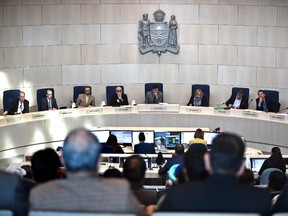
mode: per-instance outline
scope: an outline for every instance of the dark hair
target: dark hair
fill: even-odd
[[[286,163],[285,159],[282,156],[281,151],[279,147],[273,147],[271,150],[271,157],[270,155],[271,162],[274,168],[275,166],[278,167],[277,165],[281,164],[285,164],[283,165],[285,168]]]
[[[244,94],[243,89],[238,89],[240,90],[236,93],[242,95]]]
[[[32,170],[31,165],[23,165],[20,167],[26,171],[26,174],[22,177],[28,179],[32,179],[33,175],[32,174]]]
[[[214,173],[225,173],[236,174],[237,172],[240,168],[243,162],[244,153],[245,149],[245,144],[241,137],[237,135],[228,133],[223,133],[222,135],[218,135],[212,142],[212,145],[210,153],[211,157],[211,165]]]
[[[204,154],[208,151],[205,151],[201,149],[195,149],[188,151],[184,154],[184,159],[183,157],[184,163],[184,165],[186,169],[188,177],[190,181],[198,180],[202,180],[208,177],[208,173],[205,168],[204,159]]]
[[[133,155],[133,156],[128,157],[125,162],[123,168],[123,176],[130,182],[138,183],[142,183],[144,179],[145,175],[146,168],[146,164],[144,160],[141,156],[137,155]]]
[[[117,144],[118,142],[117,137],[113,134],[111,134],[108,138],[106,142],[106,144],[111,145]]]
[[[259,94],[261,92],[265,94],[265,91],[261,89],[259,90],[258,90],[257,94]]]
[[[268,187],[270,190],[275,191],[281,191],[286,183],[287,179],[286,175],[282,172],[278,171],[272,171],[269,176]]]
[[[110,168],[112,169],[108,169],[103,173],[103,177],[108,178],[122,178],[122,173],[120,172],[121,171],[115,168]]]
[[[158,85],[159,84],[153,84],[152,89],[156,89],[159,88]]]
[[[80,128],[81,129],[76,129],[70,132],[67,136],[64,141],[63,150],[63,156],[65,163],[66,169],[71,172],[88,171],[96,171],[97,166],[101,151],[101,145],[99,142],[97,137],[86,129]]]
[[[252,170],[250,169],[245,168],[245,169],[244,173],[240,176],[239,177],[239,181],[241,184],[254,185],[254,175]]]
[[[181,144],[176,144],[175,149],[174,147],[175,151],[175,154],[180,155],[184,154],[184,146]]]
[[[194,138],[197,138],[204,139],[204,131],[203,133],[202,129],[198,128],[195,132],[194,134]]]
[[[35,152],[31,158],[31,167],[33,175],[33,179],[37,182],[42,183],[51,180],[59,178],[58,172],[58,168],[62,166],[58,155],[55,150],[54,150],[50,148],[46,148],[46,149]]]
[[[138,136],[138,138],[140,142],[144,142],[146,138],[145,139],[145,134],[142,132],[140,132]]]

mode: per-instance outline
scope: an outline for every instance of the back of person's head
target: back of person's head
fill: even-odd
[[[212,145],[210,153],[210,157],[211,167],[214,173],[229,174],[236,174],[242,165],[243,164],[243,160],[245,148],[245,144],[241,137],[237,135],[228,133],[223,133],[222,135],[218,135],[212,142]]]
[[[287,180],[287,179],[286,175],[282,172],[278,171],[272,171],[269,176],[268,181],[268,189],[271,191],[281,191],[285,185]]]
[[[208,173],[205,167],[204,159],[204,155],[207,151],[206,149],[206,151],[202,149],[197,148],[186,152],[184,155],[184,166],[186,169],[187,175],[190,181],[198,180],[202,180],[205,179],[208,175]]]
[[[203,133],[202,129],[199,128],[195,131],[194,136],[195,140],[197,138],[204,139],[204,131]]]
[[[250,185],[254,185],[254,175],[252,170],[250,169],[245,168],[245,169],[242,175],[239,176],[239,182],[242,184]]]
[[[138,138],[140,142],[144,142],[145,140],[145,134],[142,132],[140,132],[138,136]]]
[[[42,183],[51,180],[59,178],[58,171],[61,166],[62,166],[58,155],[53,149],[49,148],[42,150],[40,150],[34,153],[31,159],[31,166],[33,177],[33,179],[37,182]]]
[[[136,183],[142,183],[144,179],[145,175],[146,168],[146,164],[144,160],[141,156],[137,155],[134,155],[127,158],[124,163],[123,170],[123,175],[129,182]]]
[[[68,172],[76,173],[82,171],[95,172],[97,171],[98,161],[100,157],[101,149],[101,145],[99,142],[97,137],[85,129],[81,128],[73,130],[69,133],[64,141],[63,150],[63,156],[65,163],[66,168]]]
[[[183,155],[184,153],[184,146],[181,144],[176,144],[175,149],[174,147],[175,151],[175,154],[178,155]]]
[[[108,137],[108,138],[106,142],[106,144],[113,145],[117,144],[118,142],[116,135],[112,134]]]
[[[110,168],[112,169],[108,169],[103,173],[103,177],[108,178],[122,178],[122,173],[120,172],[121,171],[115,168]]]

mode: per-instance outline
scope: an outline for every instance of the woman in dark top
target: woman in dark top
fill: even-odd
[[[283,159],[280,148],[278,147],[273,147],[271,151],[271,156],[265,160],[260,169],[258,173],[260,176],[264,170],[268,168],[277,168],[281,170],[284,174],[286,171],[286,164],[285,159]]]
[[[115,135],[111,134],[108,138],[106,142],[106,145],[112,146],[114,150],[115,153],[124,153],[123,149],[121,147],[118,143],[117,137]]]

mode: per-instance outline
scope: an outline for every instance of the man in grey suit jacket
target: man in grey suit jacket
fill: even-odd
[[[161,102],[163,102],[163,94],[159,89],[157,84],[154,84],[151,91],[147,92],[145,99],[145,103],[148,104],[157,104]]]
[[[84,107],[88,107],[95,106],[95,97],[91,95],[91,88],[90,86],[86,86],[83,94],[79,94],[76,102],[76,106],[80,108]]]
[[[67,179],[55,180],[44,183],[31,190],[30,197],[30,209],[37,210],[70,211],[112,213],[129,213],[139,215],[143,215],[144,212],[136,198],[129,187],[129,183],[123,179],[103,179],[99,177],[97,171],[99,160],[101,157],[101,149],[102,147],[97,138],[97,137],[85,129],[76,129],[68,134],[63,145],[63,157],[67,172]]]

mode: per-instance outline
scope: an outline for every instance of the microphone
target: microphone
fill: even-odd
[[[213,108],[216,109],[222,109],[224,108],[220,107],[226,103],[220,103],[222,104],[218,104]]]
[[[251,101],[252,103],[254,99],[251,99],[249,103],[248,102],[248,107],[251,103]]]

